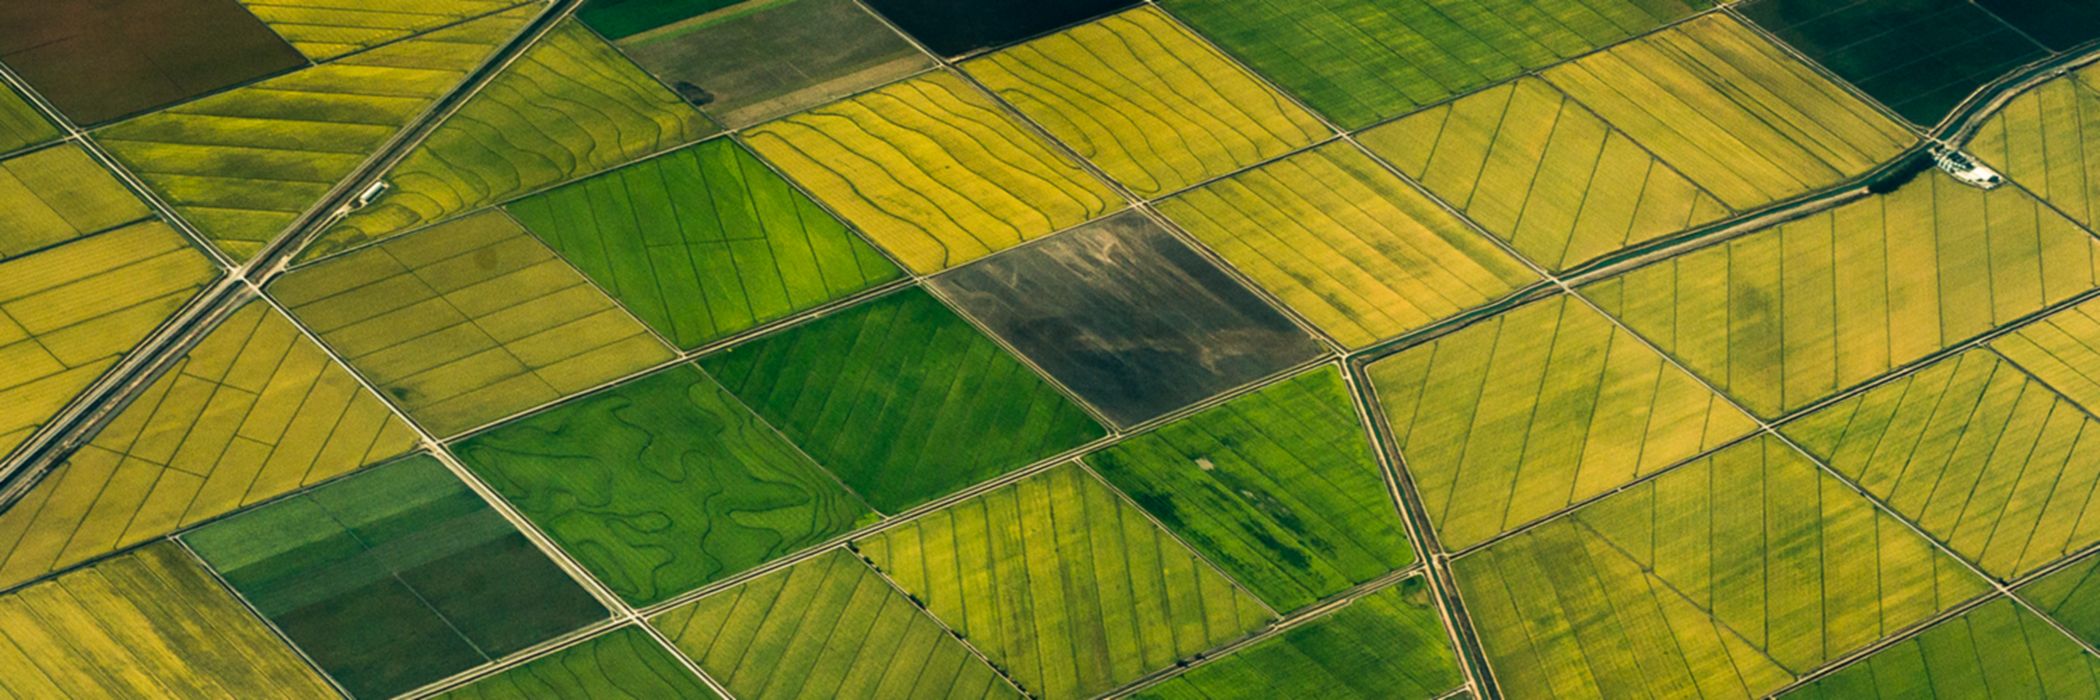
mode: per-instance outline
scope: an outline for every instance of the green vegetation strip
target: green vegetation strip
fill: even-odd
[[[1998,599],[1940,623],[1922,633],[1882,650],[1782,697],[1792,700],[1888,700],[1928,698],[2057,698],[2100,697],[2100,661],[2037,616],[2008,599]]]
[[[1357,599],[1315,620],[1213,661],[1134,694],[1144,700],[1260,700],[1268,698],[1298,697],[1343,700],[1408,699],[1425,700],[1439,697],[1463,684],[1442,620],[1424,579],[1413,576]]]
[[[636,627],[625,627],[438,696],[447,700],[529,700],[535,698],[566,698],[574,700],[714,700],[718,696],[646,632]]]

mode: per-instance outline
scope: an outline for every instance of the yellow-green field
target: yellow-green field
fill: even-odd
[[[1104,215],[1122,206],[1110,188],[1001,109],[990,97],[951,73],[934,72],[751,129],[744,134],[753,148],[911,269],[922,274],[936,272]]]
[[[1971,153],[2087,226],[2100,225],[2100,67],[2088,67],[2074,74],[2053,79],[2017,97],[1979,127],[1968,147]]]
[[[262,21],[311,60],[321,61],[525,3],[530,0],[242,0],[243,4]]]
[[[77,146],[61,145],[0,161],[0,261],[148,217],[152,212],[108,171]]]
[[[1991,347],[2065,396],[2090,412],[2100,411],[2100,300],[2088,301],[2052,314],[1991,342]]]

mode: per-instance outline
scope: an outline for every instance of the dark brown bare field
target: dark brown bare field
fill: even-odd
[[[234,0],[8,0],[0,3],[0,58],[75,122],[96,125],[304,65],[304,57]]]

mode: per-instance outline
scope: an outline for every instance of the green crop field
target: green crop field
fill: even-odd
[[[1180,536],[1278,610],[1291,611],[1408,565],[1415,559],[1384,481],[1338,371],[1327,366],[1169,424],[1085,458],[1086,463]]]
[[[1368,372],[1396,443],[1444,547],[1459,550],[1564,507],[1601,494],[1751,432],[1755,422],[1585,304],[1565,295],[1535,302],[1371,364]]]
[[[682,365],[475,435],[453,447],[459,457],[623,598],[636,605],[651,604],[841,534],[869,515],[869,508],[708,377],[689,366]]]
[[[2100,697],[2100,660],[2037,616],[2009,600],[2000,599],[1940,623],[1922,633],[1786,695],[1789,700],[1886,699],[2021,697]]]
[[[1990,342],[1990,347],[2089,412],[2100,410],[2100,301],[2088,301],[2054,313]]]
[[[635,627],[625,627],[439,696],[448,700],[526,700],[534,698],[645,698],[651,700],[712,700],[719,697],[649,634]]]
[[[892,514],[1103,436],[1105,430],[1061,393],[927,293],[912,288],[702,359],[700,365],[878,510]]]
[[[12,87],[0,87],[0,155],[57,138],[61,133],[54,125],[21,97]]]
[[[2051,80],[2017,97],[1979,127],[1970,147],[1975,155],[2086,226],[2100,225],[2100,69],[2088,67],[2070,75]]]
[[[1426,700],[1440,697],[1463,683],[1449,643],[1425,583],[1417,576],[1360,597],[1314,621],[1201,666],[1134,695],[1147,700],[1215,700],[1295,697]]]
[[[1622,249],[1719,219],[1731,213],[1714,196],[1545,81],[1527,77],[1433,107],[1368,131],[1360,136],[1364,145],[1532,261],[1548,269],[1563,270]]]
[[[529,0],[241,0],[244,6],[312,61],[322,61],[392,42],[443,26],[502,11],[523,4]]]
[[[924,601],[928,611],[954,628],[1035,697],[1063,700],[1095,695],[1260,628],[1274,614],[1083,469],[1064,465],[921,517],[857,543],[859,550],[904,590]]]
[[[717,139],[512,203],[507,209],[540,237],[658,331],[683,347],[693,348],[903,277],[894,265],[741,146],[727,139]]]
[[[580,391],[673,358],[672,350],[549,249],[500,213],[484,213],[351,253],[285,276],[270,292],[339,355],[427,429],[444,437]]]
[[[0,260],[5,260],[146,218],[152,214],[136,196],[78,146],[62,145],[0,161]]]
[[[1346,347],[1360,347],[1434,323],[1509,294],[1539,277],[1468,226],[1349,143],[1332,143],[1194,189],[1160,203],[1159,211]]]
[[[2100,558],[2089,555],[2020,587],[2016,592],[2022,599],[2028,601],[2086,643],[2100,643]]]
[[[660,615],[652,621],[673,643],[738,697],[763,700],[794,698],[1019,698],[1015,688],[864,562],[843,551],[834,550]]]
[[[963,64],[968,73],[1139,196],[1151,199],[1281,155],[1332,135],[1315,117],[1278,94],[1155,8],[1140,8],[1009,48]]]
[[[385,177],[395,189],[329,229],[303,254],[304,260],[410,230],[688,143],[715,132],[714,125],[581,25],[567,21],[533,47],[452,115]]]
[[[531,18],[532,8],[519,9],[403,41],[192,102],[95,131],[93,136],[232,258],[243,261],[256,253],[438,97],[449,91]]]

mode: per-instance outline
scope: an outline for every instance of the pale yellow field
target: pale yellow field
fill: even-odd
[[[745,131],[753,148],[917,273],[933,273],[1104,215],[1122,206],[1112,190],[1080,165],[1031,132],[979,90],[949,72],[935,72]]]
[[[61,145],[0,161],[0,261],[150,216],[148,208],[110,173],[77,146]]]
[[[322,61],[456,22],[521,4],[525,0],[241,0],[251,12],[311,60]]]
[[[251,302],[208,335],[167,373],[151,385],[93,439],[0,516],[0,588],[14,585],[403,453],[415,447],[416,433],[280,314],[263,302]]]

